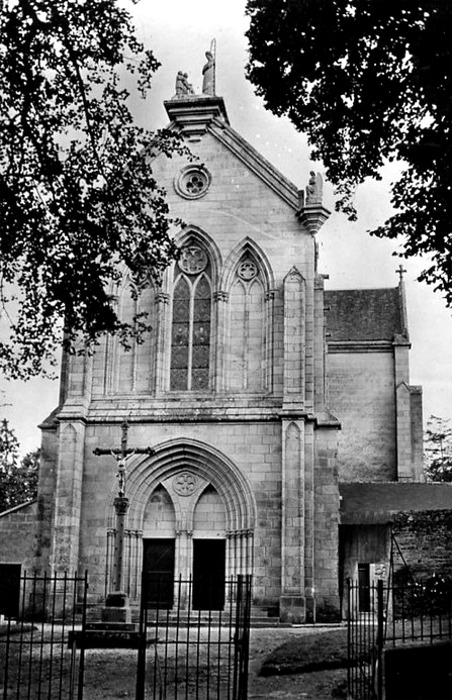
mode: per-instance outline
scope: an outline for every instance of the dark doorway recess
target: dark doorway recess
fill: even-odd
[[[167,609],[173,607],[174,597],[174,573],[175,551],[175,539],[143,539],[143,585],[144,589],[142,593],[143,599],[148,607],[157,607]]]
[[[358,575],[359,597],[359,608],[360,612],[371,612],[370,589],[370,565],[366,563],[358,563]]]
[[[198,610],[223,610],[225,599],[225,540],[198,539],[193,541],[193,609]]]
[[[9,564],[5,563],[0,565],[0,614],[8,618],[17,618],[19,615],[19,606],[21,579],[21,564]]]

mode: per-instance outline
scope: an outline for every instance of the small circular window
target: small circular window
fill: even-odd
[[[257,276],[258,272],[258,268],[253,261],[247,258],[240,263],[238,269],[238,276],[247,282]]]
[[[189,166],[183,169],[176,178],[174,184],[176,192],[180,195],[188,199],[194,199],[202,197],[208,190],[211,180],[210,174],[204,167],[196,166]]]

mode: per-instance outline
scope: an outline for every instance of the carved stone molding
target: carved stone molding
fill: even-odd
[[[229,300],[229,293],[225,291],[219,290],[215,292],[214,291],[213,297],[215,302],[223,301],[224,302],[228,302]]]
[[[156,303],[167,304],[168,304],[170,299],[170,295],[164,292],[159,292],[155,295],[155,299]]]
[[[265,301],[273,301],[276,295],[276,290],[268,290],[265,294]]]
[[[191,472],[185,471],[176,475],[173,479],[173,489],[179,496],[188,497],[192,495],[196,489],[197,485],[197,480],[195,476]]]

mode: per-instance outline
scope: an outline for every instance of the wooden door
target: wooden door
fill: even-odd
[[[175,553],[175,540],[168,538],[152,538],[143,540],[143,590],[142,594],[147,607],[167,609],[173,607],[174,595],[174,575]]]
[[[193,541],[193,608],[196,610],[222,610],[224,606],[225,596],[225,540],[198,539]]]

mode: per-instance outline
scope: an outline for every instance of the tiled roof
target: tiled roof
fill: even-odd
[[[400,304],[399,288],[385,289],[336,290],[325,291],[326,324],[329,341],[373,341],[380,340],[393,341],[395,334],[403,334],[402,311]]]

